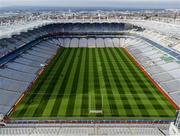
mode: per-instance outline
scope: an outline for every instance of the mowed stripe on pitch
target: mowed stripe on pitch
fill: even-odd
[[[58,113],[58,117],[59,115],[64,116],[69,116],[67,115],[66,115],[67,107],[68,109],[68,104],[70,99],[74,99],[75,95],[73,96],[71,93],[72,90],[74,89],[73,86],[74,79],[76,75],[77,68],[79,64],[78,63],[79,59],[78,57],[80,53],[80,50],[76,49],[75,48],[76,52],[76,53],[74,57],[72,58],[74,59],[72,63],[72,67],[73,66],[70,72],[69,76],[65,89],[64,94],[62,98],[62,99]]]
[[[126,96],[126,93],[131,94],[133,91],[133,87],[131,82],[125,70],[124,71],[124,67],[127,65],[122,61],[121,56],[118,57],[116,52],[114,51],[116,50],[111,50],[115,52],[111,52],[114,58],[114,60],[115,60],[118,67],[121,68],[120,71],[119,71],[122,77],[125,84],[127,84],[127,87],[125,89],[125,93],[121,98],[123,101],[124,99],[123,108],[125,109],[126,113],[127,116],[129,117],[133,117],[135,116],[133,112],[131,102],[128,98],[128,96]],[[120,59],[121,61],[118,60]]]
[[[83,88],[82,93],[83,91],[82,98],[81,109],[79,109],[81,112],[81,116],[88,116],[88,100],[89,102],[88,98],[87,94],[88,96],[89,86],[89,53],[90,49],[83,49],[86,50],[86,54],[85,59],[86,57],[85,61],[84,70],[84,77]]]
[[[110,82],[114,82],[113,81],[109,79],[110,75],[109,72],[108,72],[106,67],[108,67],[110,63],[108,62],[107,58],[106,58],[108,54],[106,54],[108,53],[104,51],[106,51],[104,48],[102,49],[97,50],[100,52],[98,52],[99,54],[101,63],[103,70],[102,69],[103,75],[103,77],[105,81],[105,85],[106,91],[108,95],[108,98],[109,106],[111,110],[111,116],[117,116],[119,115],[118,110],[118,108],[116,104],[114,96],[112,87],[112,83]],[[109,60],[110,62],[113,60]]]
[[[71,89],[69,98],[68,103],[66,110],[66,114],[64,115],[68,116],[72,116],[73,114],[75,102],[77,93],[78,86],[78,82],[80,74],[80,67],[79,67],[81,63],[82,57],[83,49],[80,49],[80,53],[76,57],[78,61],[77,60],[77,65],[75,71],[75,73]]]
[[[77,50],[75,49],[71,49],[71,53],[72,55],[67,58],[70,58],[68,65],[69,64],[68,66],[67,64],[62,74],[63,79],[60,85],[59,84],[59,89],[57,91],[59,95],[57,95],[55,102],[53,106],[53,108],[51,112],[51,117],[55,117],[59,115],[59,109],[61,110],[65,110],[64,109],[62,106],[61,109],[60,109],[61,103],[63,99],[64,95],[66,97],[65,91],[68,81],[70,74],[71,71],[73,66],[74,58],[76,56]]]
[[[90,111],[91,110],[96,109],[95,98],[95,90],[96,86],[95,82],[96,84],[94,73],[95,75],[94,68],[94,59],[95,55],[94,57],[93,52],[92,50],[94,49],[89,49],[89,59],[86,61],[90,62],[88,64],[88,74],[92,76],[89,76],[88,79],[88,95],[87,93],[88,97],[87,95],[89,101],[88,102],[88,110],[89,108],[88,114]],[[88,116],[94,116],[93,114],[89,114]],[[99,84],[99,83],[100,82],[96,83]]]
[[[125,102],[121,99],[122,93],[124,97],[125,91],[123,87],[122,83],[123,82],[119,80],[120,75],[121,76],[117,70],[117,66],[114,63],[114,59],[112,55],[112,51],[111,53],[110,50],[107,48],[105,49],[106,55],[103,56],[107,58],[107,63],[106,63],[108,67],[108,71],[109,69],[108,73],[112,73],[111,74],[107,76],[112,77],[111,85],[112,84],[114,84],[114,86],[112,90],[114,94],[113,94],[115,98],[115,101],[117,106],[117,110],[118,114],[116,113],[115,114],[116,116],[120,115],[121,116],[127,116],[126,113],[125,109],[123,107],[123,102]],[[117,111],[113,111],[115,112]]]
[[[77,90],[76,94],[77,94],[75,99],[74,110],[73,108],[73,113],[72,115],[77,117],[81,116],[81,110],[83,109],[81,109],[83,94],[82,96],[83,90],[83,86],[84,82],[88,82],[86,81],[84,81],[85,67],[86,60],[86,56],[87,50],[83,50],[82,48],[82,56],[81,56],[82,58],[79,69],[80,70],[79,77],[77,83]]]

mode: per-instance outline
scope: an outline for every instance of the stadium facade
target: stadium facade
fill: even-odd
[[[31,92],[29,92],[37,82],[45,73],[53,59],[54,59],[61,48],[122,48],[126,49],[131,57],[144,73],[163,97],[163,99],[167,100],[174,109],[174,116],[175,114],[175,110],[179,110],[180,100],[180,94],[179,90],[180,86],[180,67],[179,62],[180,58],[179,33],[176,28],[176,26],[172,26],[163,23],[160,25],[157,23],[153,24],[152,28],[149,26],[152,22],[120,20],[103,21],[95,20],[83,20],[82,23],[79,19],[70,24],[71,20],[60,22],[55,22],[30,30],[13,35],[11,38],[2,38],[0,41],[1,46],[0,71],[0,91],[1,95],[0,104],[0,110],[2,117],[2,123],[1,134],[10,134],[9,129],[11,128],[12,133],[19,134],[43,134],[47,132],[50,134],[74,134],[78,135],[82,134],[96,135],[100,134],[119,135],[119,134],[126,135],[134,134],[139,135],[166,135],[170,122],[173,122],[175,118],[156,118],[148,120],[146,115],[144,119],[121,118],[113,119],[107,119],[103,118],[99,120],[89,119],[67,119],[59,117],[45,119],[33,118],[29,119],[25,117],[20,117],[12,118],[13,113],[17,111],[19,106],[21,110],[21,104]],[[179,126],[179,116],[178,114],[176,122],[171,125]],[[160,29],[158,32],[158,27],[164,27],[162,25],[168,25],[167,30]],[[171,30],[171,26],[173,31],[166,34],[166,31]],[[21,127],[25,130],[18,130],[17,127]],[[34,125],[38,127],[34,129]]]

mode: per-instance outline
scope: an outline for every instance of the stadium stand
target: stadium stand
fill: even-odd
[[[180,29],[179,25],[175,24],[171,24],[170,22],[170,24],[162,22],[155,21],[145,20],[126,20],[122,22],[127,22],[132,24],[135,25],[143,27],[141,28],[146,28],[148,30],[152,30],[160,33],[164,35],[166,35],[170,37],[174,37],[179,39],[180,37]]]
[[[0,81],[1,79],[0,86],[0,113],[5,115],[12,107],[21,95],[21,94],[25,92],[35,79],[39,76],[39,72],[57,52],[58,48],[54,42],[50,43],[46,41],[43,42],[34,46],[29,50],[23,53],[19,56],[3,65],[0,69]]]
[[[140,125],[136,124],[136,126],[134,125],[121,125],[115,124],[117,125],[105,124],[61,124],[63,125],[56,124],[52,124],[54,125],[49,124],[49,126],[45,125],[46,126],[26,126],[20,128],[18,125],[14,126],[12,125],[8,127],[8,126],[5,128],[0,128],[0,134],[5,135],[12,135],[10,134],[19,135],[26,135],[28,134],[29,136],[34,135],[78,135],[145,135],[162,136],[166,134],[166,130],[165,132],[164,129],[167,129],[168,126],[166,125],[161,125],[157,127],[156,125]]]
[[[162,50],[162,48],[157,48],[157,46],[154,46],[153,43],[149,43],[146,41],[140,40],[136,43],[134,43],[134,41],[129,42],[129,45],[126,46],[131,53],[140,63],[156,81],[156,83],[157,81],[177,103],[180,104],[178,97],[180,93],[179,91],[180,79],[179,81],[180,76],[179,71],[180,66],[179,64],[179,60],[170,54],[169,55],[169,51],[167,52],[168,48],[167,50]]]

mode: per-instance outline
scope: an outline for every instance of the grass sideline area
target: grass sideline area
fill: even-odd
[[[174,119],[176,112],[174,108],[168,100],[160,93],[156,87],[146,76],[122,48],[63,48],[36,83],[29,92],[25,99],[16,107],[15,111],[11,114],[11,118],[29,118],[35,119],[46,118],[58,118],[69,117],[86,118],[84,117],[93,118],[119,118],[124,119],[128,118],[137,119]]]

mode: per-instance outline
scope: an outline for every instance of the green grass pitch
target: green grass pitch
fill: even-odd
[[[39,79],[29,92],[25,99],[18,105],[16,109],[11,115],[12,118],[18,118],[25,117],[34,118],[73,117],[75,120],[75,117],[106,118],[120,117],[121,118],[133,118],[142,119],[146,118],[171,119],[175,118],[175,110],[168,100],[164,97],[147,77],[140,70],[122,48],[62,48],[55,59],[53,61],[48,67],[43,75]],[[99,111],[102,113],[95,113]]]

